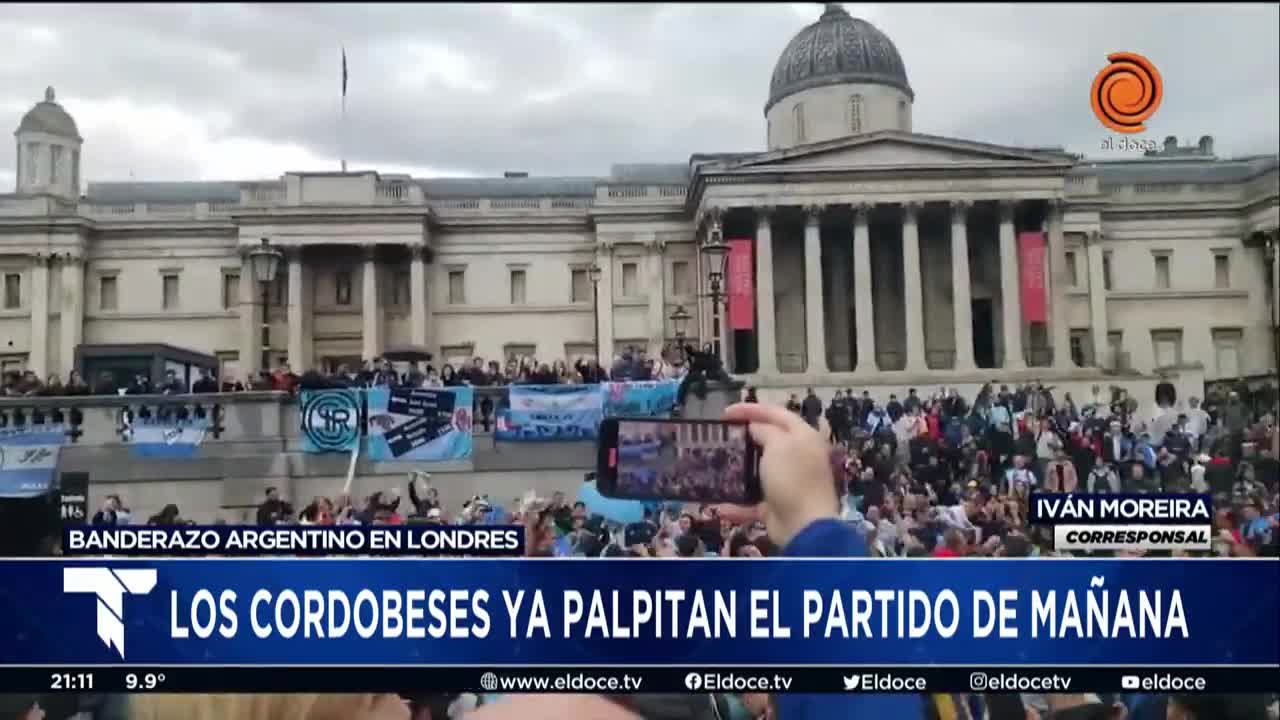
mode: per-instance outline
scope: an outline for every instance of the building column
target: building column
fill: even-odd
[[[755,243],[755,289],[756,293],[758,374],[775,374],[779,373],[776,338],[776,317],[774,289],[772,227],[773,207],[762,206],[755,208],[757,224]]]
[[[50,258],[47,254],[37,253],[32,256],[30,299],[30,341],[27,369],[35,373],[42,382],[46,379],[48,373],[49,285],[50,274],[49,270]]]
[[[1093,355],[1092,365],[1099,367],[1107,366],[1102,356],[1109,350],[1108,340],[1109,329],[1106,313],[1106,295],[1104,267],[1104,254],[1102,244],[1103,237],[1101,232],[1094,231],[1087,236],[1088,292],[1091,342]]]
[[[1066,294],[1067,277],[1064,229],[1064,201],[1058,197],[1048,200],[1048,214],[1047,218],[1050,290],[1050,314],[1053,367],[1058,370],[1070,370],[1074,365],[1071,357]]]
[[[646,245],[649,278],[648,317],[647,323],[649,330],[649,357],[659,357],[667,339],[665,309],[666,292],[665,287],[664,258],[665,242],[659,240],[655,235]]]
[[[427,250],[424,245],[414,245],[409,248],[411,252],[410,269],[410,306],[411,344],[420,347],[429,347],[430,334],[429,329],[430,315],[426,276],[427,272],[426,262]]]
[[[855,367],[856,372],[868,373],[877,371],[876,343],[874,313],[869,227],[870,214],[874,206],[865,202],[853,206],[854,221],[853,230],[853,261],[857,357]]]
[[[1000,201],[998,205],[999,219],[999,246],[1001,258],[1001,278],[1002,316],[1004,347],[1003,369],[1019,370],[1027,368],[1022,343],[1022,324],[1021,319],[1018,250],[1015,238],[1014,217],[1015,201]]]
[[[596,331],[599,345],[597,355],[600,364],[607,369],[613,364],[614,352],[613,299],[614,295],[613,282],[613,244],[599,244],[597,248],[596,264],[600,269],[600,279],[595,289],[596,314],[598,319]]]
[[[918,215],[921,208],[920,204],[915,202],[903,203],[903,220],[902,235],[904,286],[905,322],[907,345],[906,372],[922,372],[928,370],[923,323],[923,304],[919,247]]]
[[[806,219],[804,238],[806,344],[807,355],[806,374],[824,374],[828,372],[826,357],[823,301],[824,297],[821,258],[820,220],[824,207],[817,205],[805,207]]]
[[[967,224],[968,212],[971,206],[970,201],[956,201],[951,204],[951,243],[953,298],[953,313],[955,329],[956,346],[954,371],[969,372],[976,370],[974,355],[969,257],[969,247],[967,235]]]
[[[259,372],[261,348],[260,343],[261,330],[260,309],[258,305],[261,295],[261,285],[256,278],[247,248],[241,248],[241,269],[239,287],[239,303],[240,337],[238,356],[238,364],[243,377],[234,379],[247,383]]]
[[[60,328],[60,370],[64,378],[73,370],[77,369],[75,363],[76,351],[83,338],[85,270],[84,258],[76,256],[67,256],[62,258],[60,277],[61,293]]]
[[[308,291],[310,274],[304,266],[302,247],[294,247],[287,250],[288,296],[287,312],[288,338],[287,350],[288,360],[293,372],[300,374],[312,368],[312,344],[311,335],[312,311],[307,301],[313,294]]]
[[[364,361],[379,357],[383,351],[381,299],[378,279],[377,244],[364,245],[362,285],[362,354]]]

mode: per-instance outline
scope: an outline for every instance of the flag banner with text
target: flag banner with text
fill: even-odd
[[[208,417],[198,418],[193,416],[181,419],[170,416],[163,418],[153,416],[146,418],[131,417],[122,431],[122,437],[134,456],[150,458],[187,459],[195,457],[210,425]]]
[[[362,432],[361,418],[364,398],[361,390],[354,388],[334,388],[336,389],[303,390],[299,398],[303,440],[303,451],[309,453],[340,452],[350,452],[359,446]]]
[[[1023,323],[1047,323],[1047,310],[1045,272],[1045,261],[1046,245],[1044,232],[1021,232],[1018,236],[1018,243],[1022,312]]]
[[[754,314],[755,306],[753,274],[753,241],[749,239],[729,239],[726,244],[730,247],[727,262],[726,276],[727,288],[727,311],[729,328],[733,330],[752,330],[754,326]]]
[[[507,441],[573,441],[594,440],[598,432],[598,426],[603,415],[604,397],[599,384],[584,385],[516,385],[509,388],[510,409],[499,415],[496,439]]]
[[[66,441],[65,428],[59,424],[43,424],[12,428],[0,428],[0,497],[34,497],[49,492],[52,486],[61,450]]]
[[[680,382],[675,380],[661,380],[659,381],[607,382],[602,384],[604,395],[603,415],[607,417],[668,417],[674,409]]]
[[[461,460],[471,457],[473,448],[472,425],[473,391],[471,387],[431,388],[391,387],[373,387],[366,391],[368,422],[367,457],[373,461],[438,461]]]
[[[674,561],[515,559],[60,559],[0,561],[0,666],[173,665],[690,665],[991,665],[1280,666],[1280,562],[1269,560],[933,560],[723,559]]]

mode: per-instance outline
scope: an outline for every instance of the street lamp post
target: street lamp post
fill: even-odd
[[[600,357],[600,325],[598,287],[601,277],[602,271],[598,265],[593,263],[588,269],[588,276],[593,288],[593,317],[594,339],[594,352],[597,363],[603,366],[603,361]]]
[[[262,309],[261,320],[261,369],[270,371],[270,334],[269,303],[270,283],[276,278],[283,255],[278,249],[271,247],[269,239],[264,237],[259,245],[249,252],[249,257],[254,276],[261,286]]]
[[[722,291],[722,284],[726,276],[729,248],[722,240],[722,233],[720,225],[717,221],[712,227],[700,251],[707,261],[708,278],[710,291],[709,295],[712,305],[712,337],[715,354],[719,357],[723,357],[721,348],[722,338],[722,326],[720,306],[725,296]]]
[[[686,327],[692,316],[685,309],[682,305],[678,305],[669,318],[672,323],[675,338],[680,349],[683,351],[684,342],[686,337]]]

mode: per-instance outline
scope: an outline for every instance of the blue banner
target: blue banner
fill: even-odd
[[[208,418],[191,418],[180,420],[171,417],[162,420],[153,417],[144,419],[134,418],[123,431],[123,438],[130,448],[133,455],[140,457],[178,459],[186,459],[194,457],[203,441],[210,424]]]
[[[514,385],[509,390],[510,410],[498,415],[497,439],[508,441],[572,441],[595,440],[603,413],[603,395],[599,385]]]
[[[60,451],[66,440],[65,429],[60,425],[37,425],[24,427],[0,429],[0,497],[33,497],[48,492],[52,486],[59,459]]]
[[[1268,560],[795,560],[693,560],[662,562],[627,560],[216,559],[126,560],[98,558],[0,561],[0,665],[202,664],[375,665],[685,664],[706,666],[755,664],[904,665],[1280,665],[1280,562]]]
[[[304,452],[312,453],[333,452],[349,452],[358,447],[361,435],[362,390],[353,388],[304,390],[300,394],[300,409]]]
[[[605,394],[604,413],[605,417],[666,417],[670,415],[675,405],[680,381],[674,380],[627,382],[611,382],[603,383],[603,390]]]
[[[472,421],[473,391],[471,387],[427,388],[393,387],[380,386],[366,390],[368,421],[368,458],[374,461],[403,461],[424,462],[469,459],[473,449]]]

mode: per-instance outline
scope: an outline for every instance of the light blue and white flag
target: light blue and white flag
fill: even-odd
[[[181,459],[195,457],[209,427],[208,418],[179,420],[172,418],[161,420],[154,418],[143,419],[134,418],[126,427],[123,432],[124,439],[131,449],[133,455],[140,457]]]
[[[20,498],[37,496],[50,491],[56,473],[60,451],[66,440],[65,429],[60,425],[39,425],[30,427],[0,429],[0,497]]]
[[[599,423],[603,416],[604,396],[599,385],[513,385],[509,391],[510,409],[500,420],[498,439],[520,441],[595,440]]]

